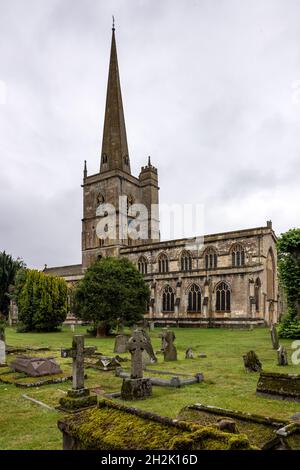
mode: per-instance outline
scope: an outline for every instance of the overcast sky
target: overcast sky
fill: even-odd
[[[111,34],[111,14],[116,16],[116,34],[123,99],[132,172],[136,176],[150,154],[159,171],[160,199],[162,203],[203,203],[205,208],[205,234],[261,226],[270,218],[277,234],[300,224],[300,0],[0,0],[0,249],[23,258],[30,267],[81,263],[82,172],[84,159],[88,161],[88,174],[98,172],[100,156]],[[166,237],[163,220],[161,221],[162,236]]]

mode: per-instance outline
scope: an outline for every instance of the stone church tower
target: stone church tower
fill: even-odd
[[[130,163],[120,82],[115,35],[115,30],[113,26],[106,102],[100,168],[99,173],[88,176],[86,162],[84,167],[83,190],[82,248],[82,265],[84,269],[94,261],[104,256],[118,256],[120,247],[140,245],[154,240],[159,241],[158,202],[158,178],[157,169],[151,165],[150,156],[146,166],[142,167],[138,178],[131,174]],[[136,204],[143,204],[147,209],[147,215],[144,227],[147,226],[147,236],[143,236],[132,239],[127,232],[127,228],[134,223],[138,213],[129,208]],[[111,211],[115,210],[116,232],[109,232]],[[139,231],[139,225],[135,224],[136,230]],[[119,196],[123,197],[121,202]]]

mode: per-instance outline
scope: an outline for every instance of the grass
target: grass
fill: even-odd
[[[204,372],[205,382],[177,389],[158,387],[154,387],[152,397],[144,401],[135,402],[135,406],[167,416],[174,417],[178,414],[181,408],[189,404],[199,403],[259,414],[281,419],[287,419],[293,414],[300,411],[300,403],[257,397],[255,393],[258,375],[244,372],[242,355],[251,349],[256,350],[265,371],[300,373],[300,365],[291,365],[291,341],[286,340],[281,342],[288,348],[290,366],[284,367],[277,366],[276,352],[272,349],[269,330],[264,328],[251,331],[219,329],[174,329],[176,337],[175,343],[178,350],[178,362],[164,363],[162,355],[158,354],[158,363],[152,367],[164,371],[191,373]],[[70,387],[70,382],[23,390],[8,384],[0,384],[0,449],[61,449],[62,442],[61,435],[57,428],[57,421],[62,415],[57,411],[47,410],[23,398],[24,393],[51,406],[56,406],[66,390]],[[70,359],[61,359],[59,350],[63,347],[71,347],[72,333],[68,327],[64,327],[62,332],[41,334],[35,333],[18,333],[12,328],[7,328],[6,333],[7,344],[13,346],[50,347],[51,351],[34,354],[39,355],[55,356],[60,363],[64,372],[68,373],[71,369]],[[87,369],[88,378],[85,385],[89,387],[100,387],[104,393],[119,391],[121,386],[121,379],[114,376],[114,372],[104,372],[91,369]],[[93,338],[86,338],[86,346],[96,345],[103,354],[112,355],[114,338],[97,339]],[[184,359],[186,349],[191,346],[196,354],[203,353],[207,354],[207,358]],[[159,328],[150,334],[155,351],[160,350]],[[76,327],[76,333],[86,333],[86,327]],[[13,359],[13,355],[8,355],[8,363]],[[128,363],[123,364],[128,368]]]

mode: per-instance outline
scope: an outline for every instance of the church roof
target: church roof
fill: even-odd
[[[76,265],[63,266],[55,267],[51,267],[49,268],[45,265],[43,272],[50,275],[57,276],[61,277],[76,276],[82,275],[82,267],[81,263]]]

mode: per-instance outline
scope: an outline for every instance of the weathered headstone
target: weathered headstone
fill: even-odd
[[[26,374],[31,377],[41,377],[43,376],[61,374],[62,372],[60,367],[57,363],[54,357],[39,357],[21,356],[17,356],[16,359],[11,362],[10,366],[14,371],[27,373]]]
[[[131,355],[131,373],[130,378],[124,378],[122,386],[121,395],[122,399],[127,400],[133,400],[142,399],[151,395],[152,393],[152,386],[149,378],[143,378],[143,362],[142,357],[144,349],[151,356],[153,353],[153,349],[149,345],[149,343],[143,331],[135,330],[130,338],[128,342],[128,349]]]
[[[155,325],[154,321],[150,321],[149,323],[150,331],[154,331],[155,327]]]
[[[177,351],[175,345],[174,347],[175,334],[171,331],[167,329],[163,329],[163,330],[160,336],[161,336],[162,340],[162,345],[161,349],[164,355],[164,360],[167,361],[176,361],[177,359]]]
[[[278,365],[280,366],[284,366],[288,365],[288,360],[287,351],[285,347],[284,346],[280,346],[277,351]]]
[[[152,346],[151,339],[147,331],[148,330],[143,329],[141,330],[148,344],[147,346],[147,350],[146,347],[143,351],[142,355],[143,369],[149,365],[157,362],[157,358],[156,357]],[[149,350],[150,352],[150,353],[148,352]]]
[[[73,359],[73,386],[72,390],[68,390],[66,397],[61,398],[60,403],[62,408],[70,411],[95,405],[97,404],[97,396],[91,396],[89,389],[84,387],[84,358],[92,355],[95,351],[97,347],[92,347],[84,348],[84,335],[73,335],[72,349],[63,349],[61,352],[61,357],[66,358],[68,357]]]
[[[269,396],[273,396],[281,399],[285,399],[293,401],[300,401],[300,375],[291,374],[287,374],[268,372],[261,372],[257,385],[257,394],[263,394]]]
[[[70,327],[71,330],[74,334],[75,330],[75,324],[71,324]]]
[[[270,328],[270,332],[272,344],[274,350],[278,350],[279,346],[279,341],[278,334],[275,324],[274,326],[273,322]]]
[[[6,352],[5,335],[5,330],[4,326],[0,325],[0,366],[5,366],[6,364]]]
[[[262,369],[262,365],[258,357],[255,352],[251,350],[244,355],[243,356],[244,366],[247,372],[260,372]]]
[[[114,353],[120,354],[128,352],[128,341],[130,337],[130,335],[125,334],[121,334],[116,336],[115,341],[114,349]]]
[[[193,350],[190,346],[186,351],[185,354],[185,358],[188,359],[193,359],[194,357]]]

